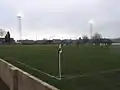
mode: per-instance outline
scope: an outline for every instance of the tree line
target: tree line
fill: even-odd
[[[99,45],[111,45],[112,43],[112,41],[110,39],[106,38],[102,38],[101,34],[97,33],[95,33],[91,38],[90,40],[87,36],[83,36],[81,39],[80,37],[77,43],[78,44],[86,44]]]

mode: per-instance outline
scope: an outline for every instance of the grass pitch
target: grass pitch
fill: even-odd
[[[22,69],[30,73],[47,82],[53,85],[62,90],[120,90],[120,46],[109,46],[111,47],[105,46],[78,46],[80,47],[74,46],[63,46],[63,52],[61,56],[62,73],[63,79],[60,81],[53,78],[48,77],[48,76],[33,70],[17,63],[14,61],[18,61],[26,64],[39,70],[41,70],[52,75],[57,77],[58,75],[58,46],[56,45],[8,45],[4,46],[0,46],[0,57],[4,59]]]

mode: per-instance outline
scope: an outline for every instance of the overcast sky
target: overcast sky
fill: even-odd
[[[18,12],[21,12],[23,16],[22,21],[22,38],[25,39],[31,39],[54,38],[77,38],[80,36],[86,35],[90,36],[90,33],[88,21],[93,18],[94,22],[93,33],[97,32],[101,33],[103,37],[109,37],[111,38],[116,37],[120,37],[120,4],[120,0],[0,0],[0,27],[10,29],[10,31],[12,35],[15,39],[19,39],[18,21],[16,16]]]

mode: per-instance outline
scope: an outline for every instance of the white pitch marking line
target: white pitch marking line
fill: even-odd
[[[49,74],[41,70],[39,70],[26,64],[15,60],[15,62],[20,63],[18,64],[24,65],[24,66],[29,68],[38,72],[46,75],[52,78],[59,80],[61,80],[61,79],[55,76]]]
[[[102,74],[112,72],[116,71],[120,71],[120,68],[116,69],[114,69],[103,71],[94,73],[88,74],[81,74],[72,76],[68,76],[68,77],[63,76],[64,78],[62,79],[73,79],[81,77],[93,75],[98,74]]]

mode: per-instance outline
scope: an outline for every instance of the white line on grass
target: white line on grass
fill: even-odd
[[[92,75],[101,74],[112,72],[116,71],[120,71],[120,68],[116,69],[113,69],[99,72],[89,74],[85,74],[71,75],[62,75],[62,79],[75,79],[76,78],[88,76]],[[16,62],[24,66],[36,71],[43,74],[48,76],[57,80],[61,80],[61,78],[57,77],[59,76],[54,76],[43,71],[30,66],[26,64],[19,61],[13,60]]]
[[[114,69],[103,71],[94,73],[88,74],[82,74],[76,75],[70,76],[72,75],[65,76],[61,76],[65,79],[73,79],[77,78],[82,77],[93,75],[100,74],[108,73],[118,71],[120,71],[120,68],[116,69]]]
[[[24,66],[36,71],[43,74],[48,76],[57,80],[61,80],[61,78],[51,75],[41,70],[39,70],[26,64],[16,60],[13,60],[16,62]]]

